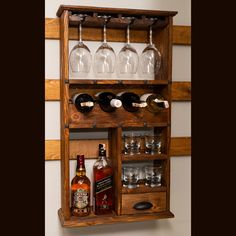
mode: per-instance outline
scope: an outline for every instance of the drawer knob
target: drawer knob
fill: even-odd
[[[144,202],[139,202],[134,205],[133,208],[137,210],[146,210],[151,208],[152,207],[153,207],[152,203],[143,201]]]

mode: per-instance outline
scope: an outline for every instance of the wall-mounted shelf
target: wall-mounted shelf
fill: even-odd
[[[174,217],[170,210],[170,154],[171,108],[171,87],[172,81],[171,77],[172,67],[172,35],[173,17],[178,12],[168,11],[157,11],[111,8],[101,8],[81,6],[69,6],[61,5],[57,12],[57,16],[60,17],[60,49],[61,75],[60,90],[61,112],[61,207],[58,212],[62,226],[67,227],[79,227],[103,224],[110,224],[122,222],[133,222]],[[155,76],[154,80],[134,80],[130,79],[120,80],[109,80],[101,79],[91,80],[79,78],[77,79],[70,79],[68,70],[69,66],[68,62],[69,54],[69,29],[78,27],[79,21],[78,14],[82,13],[87,15],[82,24],[84,28],[102,28],[103,24],[101,18],[98,18],[98,14],[109,14],[111,17],[107,25],[107,31],[111,30],[115,33],[116,31],[125,30],[127,26],[127,21],[124,17],[131,16],[136,18],[130,26],[130,30],[134,32],[144,31],[148,34],[148,30],[151,23],[149,18],[153,17],[159,19],[153,26],[153,41],[158,47],[162,56],[162,64],[159,73]],[[114,207],[113,214],[109,215],[99,216],[92,214],[86,217],[75,217],[70,214],[70,184],[69,180],[70,140],[70,132],[81,128],[88,128],[94,130],[98,128],[107,128],[108,132],[108,136],[109,156],[111,160],[114,171],[114,193]],[[101,110],[97,103],[90,113],[86,114],[80,113],[75,107],[71,99],[74,94],[81,91],[93,95],[100,91],[110,91],[116,94],[123,90],[134,92],[139,95],[146,93],[159,93],[167,99],[170,105],[169,108],[157,113],[148,112],[144,110],[134,113],[128,112],[122,107],[113,113],[107,113]],[[141,163],[145,161],[160,161],[164,163],[165,169],[163,179],[163,185],[159,187],[148,187],[141,183],[139,188],[135,189],[129,189],[122,187],[121,174],[122,165],[126,163],[133,163],[134,161]],[[133,156],[128,156],[123,153],[122,140],[122,132],[127,128],[153,128],[155,132],[161,129],[164,139],[164,148],[162,154],[150,155],[144,153]],[[152,204],[149,209],[141,210],[134,209],[134,205],[141,201],[146,201]],[[101,31],[95,31],[97,35]]]

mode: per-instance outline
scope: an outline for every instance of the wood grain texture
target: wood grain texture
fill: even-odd
[[[173,25],[173,34],[172,43],[175,45],[191,45],[191,26],[187,26]],[[59,18],[45,18],[45,39],[60,39],[59,26]],[[102,41],[102,30],[98,28],[83,28],[83,40],[87,41]],[[125,36],[125,29],[107,29],[107,40],[111,42],[125,42],[126,37]],[[130,33],[130,38],[131,42],[135,42],[146,43],[147,41],[147,32],[144,30],[132,30]],[[69,40],[78,40],[78,29],[70,27],[69,30]]]
[[[98,152],[98,144],[101,143],[105,143],[108,149],[107,153],[109,153],[109,150],[108,139],[99,139],[97,140],[71,140],[70,143],[70,159],[72,160],[76,158],[76,154],[80,154],[83,153],[87,159],[93,159],[97,158]],[[187,156],[191,155],[191,137],[172,137],[171,140],[170,155],[173,156]],[[45,159],[46,161],[55,160],[60,160],[60,140],[45,140]]]
[[[173,137],[171,138],[170,151],[170,156],[190,156],[191,154],[191,137]]]
[[[191,45],[191,26],[185,26],[175,25],[173,28],[173,36],[172,41],[173,39],[172,43],[174,44],[183,45]]]
[[[144,221],[158,219],[173,218],[174,214],[173,213],[169,211],[156,213],[148,214],[127,215],[118,216],[114,214],[112,215],[105,215],[101,216],[91,215],[87,217],[80,217],[82,218],[74,217],[70,217],[70,219],[69,220],[65,220],[65,218],[61,209],[59,209],[58,212],[59,218],[62,226],[65,227],[71,228],[80,227],[85,227],[93,225],[102,225],[106,224],[123,223],[139,222]]]
[[[191,82],[173,82],[172,85],[172,90],[171,95],[172,97],[172,101],[191,101]]]
[[[172,82],[172,101],[191,101],[191,82]],[[53,79],[46,79],[45,82],[45,100],[48,101],[59,101],[60,99],[60,84],[59,80]]]
[[[129,194],[122,194],[122,209],[121,213],[124,214],[141,214],[146,213],[161,212],[166,211],[166,192],[156,192],[154,195],[151,191],[150,193]],[[141,201],[149,202],[153,205],[150,209],[146,210],[137,210],[133,208],[136,203],[143,202]]]

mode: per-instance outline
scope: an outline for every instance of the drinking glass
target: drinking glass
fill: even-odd
[[[161,154],[162,143],[161,140],[161,135],[145,135],[145,153],[150,154]]]
[[[145,185],[151,187],[157,187],[161,186],[162,174],[162,167],[160,166],[145,166]]]
[[[123,186],[129,188],[135,188],[139,187],[138,181],[139,179],[139,173],[140,169],[137,167],[129,166],[125,166],[127,167],[123,167]]]
[[[131,155],[140,154],[141,138],[141,136],[139,135],[129,134],[125,134],[124,137],[125,150],[125,154]]]
[[[130,26],[131,20],[135,19],[132,17],[128,17],[126,18],[130,21],[129,22],[127,26],[127,41],[123,48],[120,51],[118,55],[117,62],[117,73],[119,77],[132,77],[137,71],[139,61],[139,57],[137,52],[135,48],[131,46],[130,41]]]
[[[103,42],[102,44],[97,50],[94,57],[94,72],[97,78],[98,77],[111,77],[111,75],[114,71],[115,65],[116,56],[114,51],[112,47],[109,45],[108,45],[106,37],[106,25],[107,21],[110,16],[98,16],[104,18],[103,33]]]
[[[161,65],[161,55],[160,51],[156,48],[152,41],[152,26],[150,26],[149,37],[149,43],[145,49],[143,51],[140,57],[140,65],[143,75],[149,77],[154,75],[158,73]]]
[[[70,75],[73,77],[86,77],[90,70],[92,62],[92,56],[90,51],[88,47],[83,43],[82,38],[82,22],[85,16],[80,14],[79,17],[79,43],[75,46],[73,48],[70,53],[69,58],[69,65]]]

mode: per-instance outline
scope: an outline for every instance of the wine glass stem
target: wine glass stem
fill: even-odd
[[[150,26],[149,40],[149,44],[152,45],[153,44],[152,39],[152,26]]]
[[[106,34],[106,21],[104,24],[103,30],[104,38],[103,36],[104,41],[102,42],[107,43]]]
[[[127,27],[127,44],[130,44],[130,35],[129,24]]]
[[[79,41],[81,44],[82,40],[82,25],[80,20],[79,27]]]

